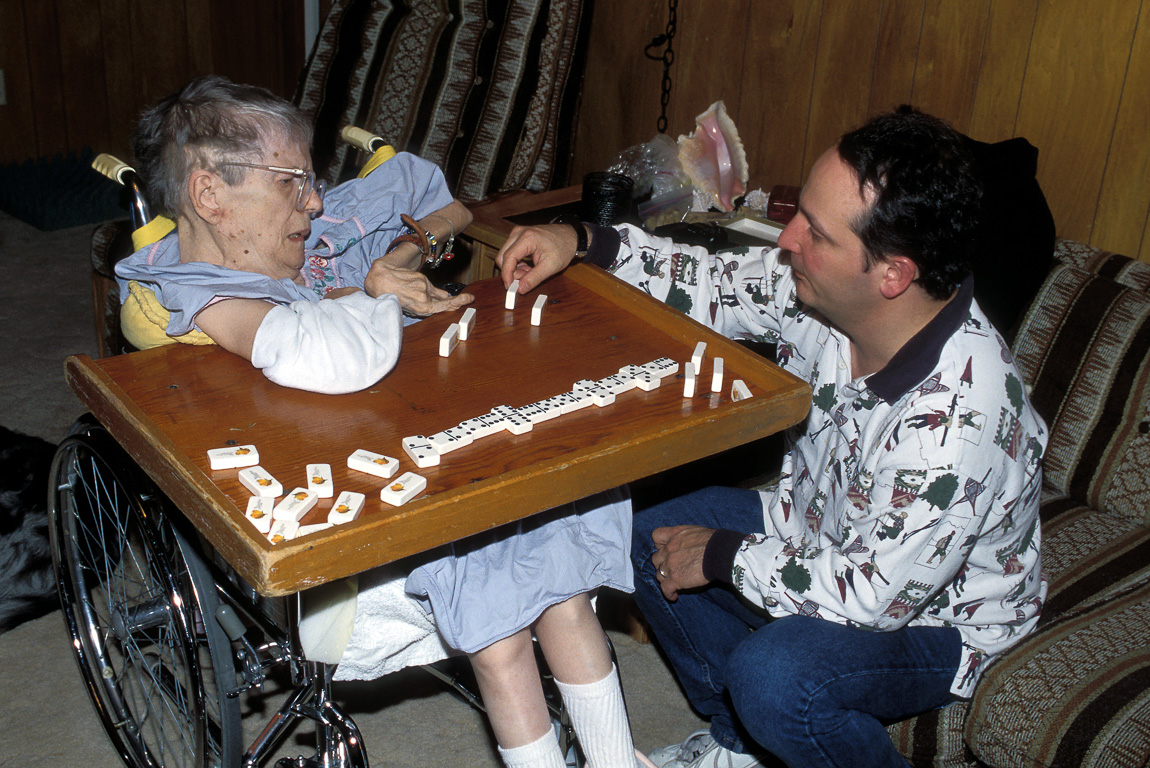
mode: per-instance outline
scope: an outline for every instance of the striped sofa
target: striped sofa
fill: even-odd
[[[1043,563],[1051,587],[1037,631],[988,669],[971,702],[962,702],[889,726],[892,739],[913,766],[1060,766],[1071,767],[1150,766],[1150,265],[1062,239],[1056,243],[1054,265],[1016,330],[1011,350],[1031,390],[1032,402],[1048,423],[1051,438],[1044,460],[1044,492],[1041,510]]]

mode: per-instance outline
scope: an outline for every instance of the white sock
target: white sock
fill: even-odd
[[[612,670],[605,678],[590,684],[568,684],[555,680],[587,760],[589,768],[634,768],[636,760],[632,737],[625,708],[617,670],[613,666]]]
[[[497,744],[497,749],[500,757],[507,768],[566,768],[566,762],[560,751],[553,729],[549,729],[544,735],[535,741],[522,746],[506,749]]]

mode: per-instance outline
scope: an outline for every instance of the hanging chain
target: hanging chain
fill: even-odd
[[[665,33],[656,37],[645,47],[644,54],[648,59],[663,62],[663,70],[660,101],[661,105],[661,113],[657,123],[657,129],[659,133],[665,133],[667,128],[667,108],[669,103],[672,84],[670,70],[674,60],[673,39],[676,33],[677,21],[677,0],[668,0],[669,15]],[[653,55],[652,50],[662,46],[666,46],[660,55]]]

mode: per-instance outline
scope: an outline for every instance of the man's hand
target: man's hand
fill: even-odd
[[[397,297],[404,312],[411,315],[423,317],[439,313],[457,310],[471,303],[475,299],[471,294],[463,293],[453,297],[445,291],[436,287],[420,272],[391,265],[380,259],[373,262],[365,281],[365,291],[374,298],[389,293]]]
[[[563,225],[545,225],[533,227],[515,227],[495,258],[495,263],[500,270],[504,285],[509,286],[513,280],[519,280],[519,294],[527,293],[548,278],[564,270],[574,258],[578,238],[571,226]]]
[[[663,593],[667,600],[674,601],[681,590],[704,586],[709,582],[703,575],[703,557],[707,545],[715,529],[691,525],[656,528],[651,536],[657,548],[651,558]]]

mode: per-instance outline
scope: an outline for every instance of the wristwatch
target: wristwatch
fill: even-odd
[[[562,222],[572,227],[575,232],[577,240],[574,258],[578,259],[582,259],[587,256],[589,238],[586,226],[581,220],[572,219]]]

